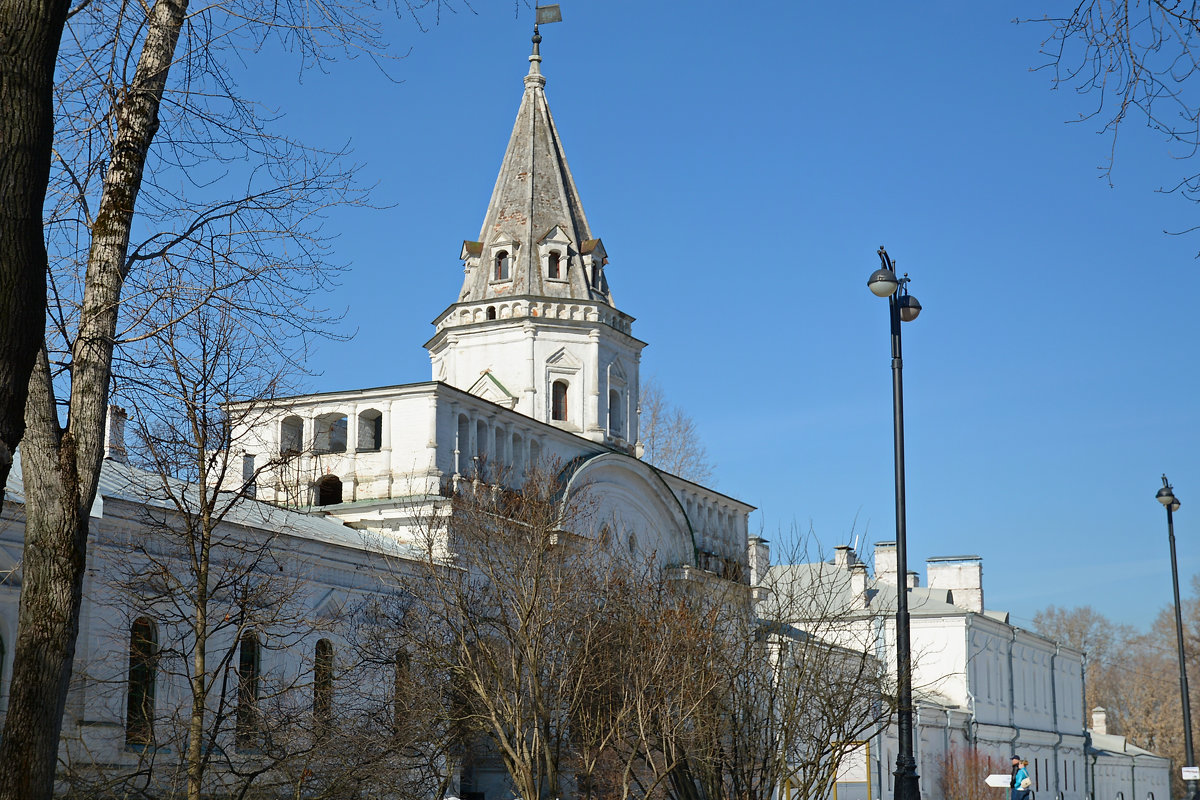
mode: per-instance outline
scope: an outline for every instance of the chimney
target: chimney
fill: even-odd
[[[127,455],[124,438],[125,426],[127,419],[127,413],[123,408],[109,404],[108,409],[105,439],[104,458],[119,463],[127,463]]]
[[[1092,722],[1091,729],[1094,734],[1105,735],[1108,733],[1107,728],[1107,713],[1105,707],[1097,706],[1092,711]]]
[[[852,595],[858,603],[859,607],[866,607],[867,603],[867,567],[863,562],[856,560],[849,566],[850,574],[850,586]]]
[[[852,547],[848,545],[840,545],[835,547],[835,552],[834,565],[843,570],[848,569],[858,561],[857,557]]]
[[[751,586],[759,586],[764,583],[770,566],[770,553],[768,540],[753,536],[748,539],[749,550],[748,557]]]
[[[920,586],[919,574],[914,571],[909,571],[906,576],[906,584],[908,589],[914,589]]]
[[[977,613],[982,613],[984,609],[982,581],[982,559],[976,555],[946,556],[930,558],[926,562],[929,588],[945,590],[949,593],[950,601],[956,606]]]
[[[874,550],[874,565],[875,577],[878,581],[895,586],[898,585],[897,566],[897,555],[895,542],[876,542]]]

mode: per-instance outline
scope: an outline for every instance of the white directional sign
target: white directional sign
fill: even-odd
[[[1181,777],[1185,780],[1200,780],[1200,767],[1192,766],[1190,767],[1186,766],[1181,768]]]
[[[1008,788],[1011,784],[1012,776],[1007,773],[1001,773],[997,774],[989,774],[984,782],[990,787],[1001,788]]]

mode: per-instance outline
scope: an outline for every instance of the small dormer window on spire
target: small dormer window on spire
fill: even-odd
[[[510,258],[508,250],[501,250],[496,253],[494,265],[493,279],[499,281],[510,280]]]
[[[548,268],[548,277],[551,279],[561,279],[560,253],[557,251],[551,251],[548,256],[547,262]]]

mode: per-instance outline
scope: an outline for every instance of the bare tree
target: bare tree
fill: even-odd
[[[316,601],[332,590],[316,576],[292,527],[299,515],[265,506],[254,499],[258,477],[272,475],[290,455],[250,453],[230,435],[256,426],[265,400],[279,393],[293,369],[287,341],[276,341],[233,306],[209,307],[164,323],[154,336],[125,351],[142,369],[121,388],[136,433],[129,451],[141,468],[112,468],[129,479],[128,494],[141,500],[137,536],[97,537],[95,558],[102,564],[100,607],[127,610],[112,632],[115,643],[100,663],[82,665],[92,702],[107,692],[127,700],[124,737],[138,757],[132,765],[91,746],[85,729],[69,748],[68,780],[75,795],[177,797],[301,792],[305,797],[341,797],[386,784],[390,796],[418,796],[397,790],[401,775],[417,773],[396,756],[418,733],[399,711],[396,649],[377,662],[363,658],[352,639],[339,608],[327,609]],[[135,654],[163,689],[136,693]],[[155,634],[138,655],[136,640],[124,646],[139,624]]]
[[[605,626],[607,602],[616,587],[626,585],[597,557],[590,519],[591,503],[582,489],[564,499],[557,469],[534,468],[522,477],[520,490],[478,481],[461,485],[458,493],[432,511],[420,526],[425,556],[420,582],[410,588],[415,605],[404,626],[415,667],[443,676],[451,690],[444,707],[449,727],[458,731],[465,757],[498,760],[519,797],[558,796],[569,790],[572,725],[586,699],[594,697],[590,664],[613,652],[611,633]]]
[[[1066,609],[1052,606],[1038,613],[1034,618],[1035,631],[1083,651],[1086,657],[1085,708],[1104,707],[1110,732],[1122,734],[1133,744],[1172,758],[1177,763],[1184,763],[1184,750],[1173,610],[1169,606],[1161,611],[1150,632],[1139,631],[1127,625],[1117,625],[1089,606]],[[1194,582],[1192,595],[1184,604],[1185,637],[1189,641],[1188,666],[1190,674],[1197,674],[1200,662],[1196,647],[1200,642],[1200,582]],[[1183,791],[1182,781],[1175,772],[1171,778],[1178,793]],[[1200,701],[1200,695],[1193,691],[1193,702]]]
[[[1130,626],[1116,624],[1090,606],[1083,606],[1070,609],[1052,606],[1036,613],[1033,620],[1033,627],[1036,632],[1084,653],[1086,669],[1084,684],[1083,708],[1087,710],[1114,703],[1114,723],[1120,713],[1114,702],[1120,695],[1127,680],[1121,672],[1128,653],[1132,651],[1139,634]]]
[[[1147,125],[1178,146],[1175,158],[1190,159],[1200,147],[1200,103],[1197,99],[1197,84],[1200,79],[1200,56],[1193,43],[1200,30],[1200,9],[1196,5],[1165,0],[1088,0],[1071,6],[1067,16],[1049,16],[1033,21],[1050,26],[1052,32],[1042,44],[1042,53],[1050,59],[1041,69],[1052,70],[1054,87],[1068,86],[1096,101],[1092,110],[1080,116],[1081,121],[1096,121],[1111,138],[1110,152],[1103,170],[1110,182],[1121,128],[1131,115],[1144,119]],[[1192,173],[1167,190],[1178,191],[1191,200],[1200,199],[1200,173]]]
[[[159,0],[152,4],[99,0],[81,5],[68,24],[67,46],[59,55],[58,109],[47,236],[55,267],[47,337],[30,377],[22,445],[26,500],[26,543],[21,601],[8,710],[0,752],[0,797],[42,798],[50,796],[66,689],[74,654],[90,507],[97,488],[114,349],[150,335],[169,315],[161,314],[164,296],[172,308],[186,314],[255,281],[259,293],[239,298],[265,317],[287,327],[290,309],[273,287],[307,285],[309,297],[329,282],[327,242],[320,230],[320,211],[331,204],[359,201],[352,187],[353,169],[342,165],[337,154],[320,152],[272,132],[273,122],[254,102],[237,94],[230,67],[263,48],[281,46],[299,54],[302,67],[327,62],[341,52],[386,57],[375,3],[347,0],[331,5],[292,3],[270,6],[236,0],[190,9],[188,0]],[[403,15],[441,7],[444,0],[395,0],[394,9]],[[224,279],[215,286],[203,278],[215,270]]]
[[[995,793],[985,782],[987,777],[992,771],[989,757],[970,746],[954,746],[942,754],[938,762],[936,780],[939,791],[943,797],[958,800],[993,800]]]
[[[709,458],[694,421],[686,412],[668,401],[661,387],[653,377],[641,382],[639,430],[646,460],[658,468],[694,482],[703,483],[712,478],[715,467]]]
[[[894,693],[890,678],[874,655],[873,628],[849,607],[845,581],[817,571],[801,579],[785,571],[769,584],[770,594],[759,604],[728,598],[712,611],[719,640],[716,653],[706,669],[715,671],[714,690],[696,716],[694,730],[681,745],[685,752],[670,781],[670,795],[679,800],[705,800],[728,797],[766,800],[776,796],[786,782],[803,797],[822,797],[830,794],[842,764],[866,740],[887,725],[893,711]],[[785,556],[785,560],[800,565],[809,559],[799,546]]]

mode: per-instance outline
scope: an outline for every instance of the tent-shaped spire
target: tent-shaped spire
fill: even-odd
[[[544,93],[545,80],[540,70],[540,35],[536,30],[521,104],[477,242],[465,241],[461,255],[468,269],[459,302],[479,301],[493,297],[522,295],[612,302],[603,270],[606,259],[602,243],[593,237]]]

